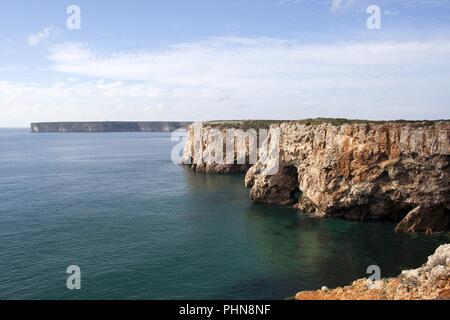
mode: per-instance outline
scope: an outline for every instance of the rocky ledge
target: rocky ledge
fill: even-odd
[[[320,290],[316,291],[306,291],[298,293],[295,297],[296,300],[437,300],[450,300],[450,244],[446,244],[438,248],[434,254],[428,258],[428,262],[418,269],[403,271],[402,274],[395,278],[384,279],[373,283],[365,279],[354,281],[352,285],[331,290],[324,287]]]
[[[206,132],[212,127],[223,131],[227,128],[235,128],[247,130],[256,124],[260,128],[270,128],[266,140],[273,140],[275,132],[279,140],[278,171],[274,174],[266,174],[267,161],[257,161],[255,165],[204,163],[189,164],[194,170],[209,173],[225,173],[246,172],[245,184],[250,190],[250,198],[256,202],[280,205],[293,205],[303,213],[307,213],[320,217],[339,217],[357,220],[373,220],[377,219],[390,220],[399,222],[395,230],[401,232],[435,232],[448,230],[450,225],[450,121],[393,121],[389,122],[355,121],[335,119],[315,119],[315,120],[267,122],[221,122],[207,123],[202,129],[206,131],[201,137],[202,152],[207,153],[209,146],[214,144],[214,136]],[[185,159],[192,160],[191,153],[194,144],[191,126],[185,148]],[[247,149],[249,142],[236,144],[236,149]]]

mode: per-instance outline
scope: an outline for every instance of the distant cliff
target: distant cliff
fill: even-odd
[[[182,128],[187,128],[192,122],[115,122],[53,122],[31,123],[31,132],[168,132]]]
[[[236,164],[231,165],[200,163],[191,164],[189,155],[194,144],[191,126],[185,148],[185,162],[195,170],[208,173],[224,173],[247,172],[245,182],[250,191],[250,198],[256,202],[281,205],[293,205],[302,212],[321,217],[339,217],[357,220],[390,220],[400,222],[397,226],[398,232],[432,232],[449,230],[450,223],[450,121],[390,121],[386,122],[364,121],[356,121],[341,119],[314,119],[306,120],[268,123],[262,122],[263,127],[269,127],[268,140],[272,140],[275,135],[279,136],[279,171],[275,174],[265,175],[267,164],[259,160],[253,166]],[[222,130],[233,128],[247,130],[252,127],[252,123],[222,122],[224,123],[204,123],[201,144],[204,157],[214,144],[215,134],[207,133],[210,128]],[[235,144],[237,149],[247,148],[248,142]]]

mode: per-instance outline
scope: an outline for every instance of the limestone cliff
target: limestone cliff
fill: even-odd
[[[187,131],[187,137],[183,153],[183,164],[188,165],[195,171],[205,173],[218,173],[225,174],[246,173],[257,160],[257,152],[253,163],[250,155],[251,145],[256,151],[258,143],[262,143],[265,138],[261,134],[261,130],[268,130],[271,124],[278,123],[282,123],[282,121],[271,121],[260,120],[256,121],[213,121],[202,123],[197,123],[190,126]],[[227,131],[231,131],[233,149],[232,154],[232,161],[227,163],[226,137]],[[254,139],[249,139],[248,133],[254,131]],[[240,132],[242,139],[238,138]],[[222,134],[222,139],[217,138]]]
[[[390,122],[346,121],[338,120],[313,120],[271,123],[267,139],[276,131],[279,136],[279,169],[276,174],[264,175],[266,163],[258,160],[254,166],[234,164],[230,166],[210,164],[191,165],[198,171],[219,173],[248,171],[245,180],[246,186],[250,188],[250,196],[253,201],[281,205],[295,205],[300,211],[322,217],[339,217],[362,220],[371,219],[382,219],[398,221],[397,231],[408,232],[431,232],[448,230],[450,217],[450,125],[450,121],[416,122],[397,121]],[[203,148],[207,149],[213,138],[207,136],[202,139]],[[192,145],[189,138],[186,150],[191,150]],[[246,149],[248,143],[236,147]]]
[[[32,123],[30,126],[33,133],[42,132],[170,132],[177,129],[188,127],[192,122],[167,122],[163,121],[147,122],[129,122],[108,121],[104,122],[52,122]]]
[[[374,282],[370,282],[366,279],[360,279],[353,282],[350,286],[342,287],[330,290],[324,286],[322,290],[314,291],[306,291],[298,293],[294,298],[298,300],[437,300],[450,300],[450,244],[440,246],[422,267],[412,270],[403,271],[402,274],[395,278],[384,279]]]

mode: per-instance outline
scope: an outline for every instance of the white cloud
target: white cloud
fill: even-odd
[[[351,5],[357,1],[358,0],[331,0],[331,5],[330,10],[333,12],[335,12],[342,8],[351,6]]]
[[[89,44],[66,43],[51,47],[49,58],[53,69],[63,74],[66,80],[51,84],[0,82],[0,118],[3,123],[25,123],[33,121],[84,120],[195,120],[245,118],[299,118],[324,116],[379,119],[414,118],[448,118],[448,103],[450,96],[447,86],[450,72],[450,40],[419,42],[372,42],[307,45],[294,41],[263,38],[216,38],[199,42],[181,43],[153,50],[121,52],[97,49]]]
[[[393,3],[397,3],[406,7],[414,7],[433,6],[437,6],[450,5],[450,0],[388,0],[390,1],[385,0],[383,1],[387,4]]]
[[[384,15],[389,16],[396,16],[400,13],[398,11],[392,10],[387,10],[383,12]]]
[[[375,4],[379,5],[383,7],[399,6],[405,8],[435,7],[447,6],[450,5],[450,0],[378,0],[376,4],[371,0],[329,0],[330,8],[331,12],[336,12],[342,9],[352,7],[352,5],[359,4],[366,7],[370,5]]]
[[[331,11],[337,11],[341,5],[343,1],[344,0],[332,0],[331,5]]]
[[[0,66],[0,72],[22,72],[27,70],[28,69],[24,66],[17,66],[13,65],[15,66]]]
[[[36,46],[42,43],[42,42],[59,33],[59,30],[54,26],[49,26],[36,33],[29,36],[28,37],[27,41],[29,46]]]
[[[302,0],[280,0],[274,3],[276,4],[274,5],[279,6],[291,6],[300,4],[304,1]]]
[[[177,44],[156,50],[121,52],[98,50],[86,44],[68,43],[52,47],[49,58],[53,63],[54,70],[71,75],[80,75],[108,79],[146,81],[159,86],[169,86],[231,88],[247,87],[252,88],[268,83],[296,82],[299,78],[322,79],[327,76],[340,77],[371,77],[364,71],[378,68],[377,74],[390,73],[402,66],[411,70],[418,67],[425,69],[427,65],[440,63],[447,66],[450,55],[450,41],[410,42],[373,42],[345,43],[326,45],[307,45],[294,41],[263,38],[214,38],[206,41]]]
[[[150,119],[152,117],[159,119],[170,119],[170,107],[159,100],[164,92],[159,89],[143,84],[132,85],[117,81],[101,82],[103,81],[82,82],[70,78],[48,85],[28,82],[23,83],[0,81],[0,114],[2,125],[11,126],[25,126],[34,121],[51,121],[66,120],[70,121],[107,120],[119,119],[128,120]]]

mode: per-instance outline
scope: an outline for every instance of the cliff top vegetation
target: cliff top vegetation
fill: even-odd
[[[423,126],[432,125],[438,122],[450,122],[450,119],[434,120],[368,120],[356,119],[334,118],[309,118],[311,119],[291,120],[230,120],[208,121],[204,123],[210,126],[221,129],[232,127],[238,128],[246,130],[251,128],[256,129],[268,128],[271,125],[285,123],[294,123],[308,125],[318,125],[326,123],[338,126],[345,124],[387,124],[392,123],[399,124],[404,123],[411,124],[415,124]]]

